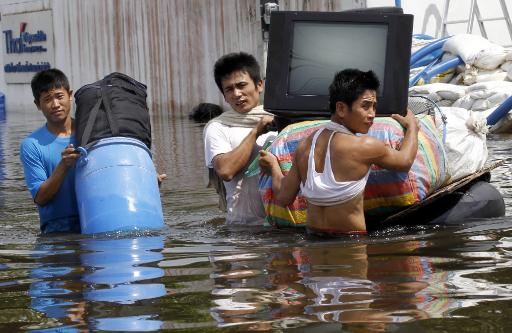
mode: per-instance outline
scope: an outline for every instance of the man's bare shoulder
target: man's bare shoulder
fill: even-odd
[[[314,133],[309,136],[301,140],[297,146],[296,150],[296,154],[300,154],[301,155],[309,151],[309,148],[311,144]]]
[[[350,150],[350,153],[366,158],[373,158],[385,154],[388,147],[381,141],[375,138],[370,136],[365,135],[363,136],[353,136],[349,138],[341,136],[338,136],[337,141],[334,145],[334,148],[338,154],[342,155],[346,155]]]

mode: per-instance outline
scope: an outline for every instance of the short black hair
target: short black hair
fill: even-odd
[[[230,53],[223,56],[216,61],[214,67],[214,75],[215,81],[220,91],[223,93],[221,81],[226,77],[232,73],[236,71],[243,71],[247,72],[255,84],[255,85],[261,80],[260,67],[257,61],[253,55],[243,52],[237,53]]]
[[[197,122],[206,122],[222,114],[223,110],[221,106],[217,104],[211,103],[200,103],[194,107],[192,111],[189,115],[189,119],[191,119]]]
[[[354,101],[356,101],[362,93],[367,90],[373,90],[377,91],[380,85],[379,81],[374,72],[370,70],[366,72],[356,69],[345,69],[338,72],[334,77],[333,81],[329,87],[329,108],[332,115],[336,109],[336,103],[341,101],[351,107]]]
[[[52,89],[65,88],[69,93],[70,87],[68,79],[64,73],[58,69],[53,68],[51,69],[44,70],[35,74],[31,81],[31,87],[34,98],[36,103],[39,103],[40,96],[44,92],[50,91]]]

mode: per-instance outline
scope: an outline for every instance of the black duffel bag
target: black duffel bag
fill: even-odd
[[[146,100],[147,96],[145,85],[122,73],[115,72],[94,83],[83,86],[75,93],[76,113],[75,117],[76,137],[77,144],[84,147],[100,139],[117,136],[135,138],[143,142],[147,147],[151,149],[151,131],[150,118]]]

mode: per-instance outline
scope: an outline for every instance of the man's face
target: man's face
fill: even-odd
[[[49,123],[55,124],[64,122],[69,116],[71,108],[71,97],[72,91],[69,91],[64,88],[53,88],[48,91],[41,93],[39,101],[35,101],[36,105],[42,112],[45,117]]]
[[[361,94],[357,100],[353,102],[352,106],[345,111],[343,115],[343,122],[345,126],[355,133],[361,133],[366,134],[369,130],[373,123],[375,117],[377,104],[377,96],[375,90],[366,90]]]
[[[222,89],[225,100],[237,113],[246,113],[260,104],[259,97],[260,99],[260,94],[263,90],[263,81],[261,80],[255,84],[249,75],[246,71],[234,71],[221,80]]]

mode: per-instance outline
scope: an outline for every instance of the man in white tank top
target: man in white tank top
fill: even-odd
[[[407,172],[411,167],[416,156],[418,145],[418,121],[409,110],[405,117],[395,114],[391,116],[404,127],[404,139],[400,150],[393,149],[377,139],[369,136],[356,136],[357,133],[367,134],[372,125],[376,113],[378,80],[372,71],[364,72],[354,69],[347,69],[337,73],[329,88],[330,99],[331,121],[298,145],[290,172],[284,177],[275,156],[264,151],[260,151],[260,165],[264,171],[272,175],[272,187],[278,202],[284,206],[292,203],[300,188],[308,203],[306,230],[314,234],[331,236],[366,233],[363,204],[363,193],[371,165],[375,164],[383,168]]]

